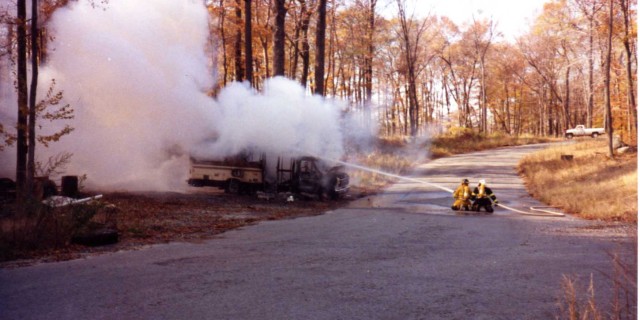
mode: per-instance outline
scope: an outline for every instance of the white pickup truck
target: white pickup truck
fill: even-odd
[[[596,138],[600,135],[604,134],[606,129],[602,128],[587,128],[583,125],[577,125],[575,128],[566,130],[565,133],[565,137],[569,139],[573,138],[575,136],[590,136],[594,138]]]

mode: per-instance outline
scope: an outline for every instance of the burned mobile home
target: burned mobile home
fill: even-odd
[[[274,193],[288,192],[309,198],[325,199],[323,198],[337,199],[345,196],[349,189],[349,177],[342,166],[331,166],[326,161],[310,156],[304,156],[289,158],[277,157],[275,168],[268,167],[267,158],[263,153],[257,159],[251,154],[244,153],[232,157],[228,157],[221,160],[207,160],[191,158],[191,165],[188,182],[190,185],[199,187],[208,186],[224,189],[228,193],[242,194],[247,193],[254,193],[258,191]]]

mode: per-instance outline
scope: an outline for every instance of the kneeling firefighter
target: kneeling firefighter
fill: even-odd
[[[498,205],[499,203],[496,196],[495,196],[490,188],[486,184],[486,180],[482,179],[474,190],[472,194],[472,198],[474,201],[472,206],[472,210],[479,212],[481,208],[485,208],[486,212],[491,213],[494,211],[492,205],[493,204]]]
[[[453,196],[455,201],[451,208],[456,211],[460,210],[464,210],[469,211],[471,207],[471,191],[469,187],[469,179],[464,179],[458,188],[454,191]]]

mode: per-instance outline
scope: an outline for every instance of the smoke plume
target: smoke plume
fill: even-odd
[[[282,78],[269,79],[265,84],[263,92],[257,92],[246,84],[234,83],[223,89],[215,100],[205,93],[215,82],[205,51],[208,40],[208,11],[201,0],[110,0],[105,8],[94,8],[88,0],[73,1],[55,13],[49,26],[55,38],[49,49],[49,60],[41,70],[39,97],[43,96],[54,78],[57,90],[63,90],[65,101],[75,109],[75,118],[68,123],[76,130],[48,148],[38,146],[37,157],[42,161],[61,152],[73,152],[72,164],[67,168],[67,174],[88,174],[87,187],[105,190],[175,190],[186,185],[190,156],[219,158],[246,150],[256,150],[278,154],[315,153],[338,158],[343,153],[339,106],[318,96],[310,96],[295,82]],[[53,132],[65,125],[62,121],[44,123],[43,133]]]

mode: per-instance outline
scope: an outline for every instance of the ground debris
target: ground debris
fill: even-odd
[[[39,262],[60,261],[79,258],[88,255],[135,249],[141,246],[179,241],[196,242],[211,239],[226,231],[243,227],[263,221],[278,220],[317,215],[346,205],[351,201],[372,192],[369,190],[344,199],[335,201],[319,201],[303,200],[291,202],[285,201],[290,194],[276,195],[271,202],[253,195],[229,195],[209,188],[186,193],[164,192],[125,193],[103,193],[102,201],[116,208],[118,243],[96,247],[85,246],[72,243],[65,247],[53,250],[36,250],[20,253],[17,260],[1,263],[0,268],[27,265]]]

